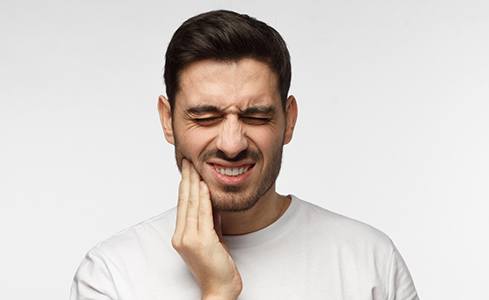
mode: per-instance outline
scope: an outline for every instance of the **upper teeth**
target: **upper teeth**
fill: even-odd
[[[237,176],[246,172],[249,168],[249,166],[245,166],[247,167],[233,168],[228,168],[216,167],[216,170],[220,173],[224,175],[231,176]]]

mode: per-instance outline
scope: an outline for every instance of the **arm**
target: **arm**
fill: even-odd
[[[72,283],[70,295],[70,300],[113,300],[117,299],[117,294],[113,282],[112,276],[109,271],[101,253],[99,252],[97,248],[93,248],[85,257],[78,268]]]
[[[405,262],[402,257],[394,245],[391,260],[388,281],[389,282],[388,291],[388,300],[419,300],[413,281]]]

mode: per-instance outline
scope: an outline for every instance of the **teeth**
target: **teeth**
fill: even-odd
[[[228,176],[237,176],[242,174],[246,172],[249,168],[248,165],[247,167],[235,168],[223,168],[217,167],[216,170],[221,174]]]

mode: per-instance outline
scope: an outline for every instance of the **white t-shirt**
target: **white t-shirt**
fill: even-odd
[[[287,210],[276,222],[258,231],[244,235],[223,237],[243,279],[243,290],[238,299],[249,300],[269,299],[388,300],[417,300],[418,296],[409,272],[401,256],[392,242],[385,234],[368,225],[340,215],[292,196],[292,200]],[[76,272],[71,291],[71,300],[94,299],[142,300],[181,299],[195,300],[201,297],[200,290],[192,275],[179,255],[172,247],[171,240],[175,227],[176,207],[132,227],[100,243],[89,251]]]

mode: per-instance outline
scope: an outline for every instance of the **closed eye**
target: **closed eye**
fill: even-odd
[[[224,117],[220,116],[213,116],[215,117],[199,118],[194,118],[193,121],[202,126],[211,126],[216,124]],[[257,117],[249,117],[242,116],[244,117],[240,117],[240,118],[244,123],[252,125],[262,125],[267,123],[270,122],[271,118]]]
[[[201,125],[207,126],[208,125],[212,125],[218,122],[222,117],[218,116],[214,116],[216,117],[198,118],[194,118],[193,121]]]
[[[241,117],[241,118],[245,123],[253,125],[260,125],[268,123],[271,119],[270,118],[256,117]]]

